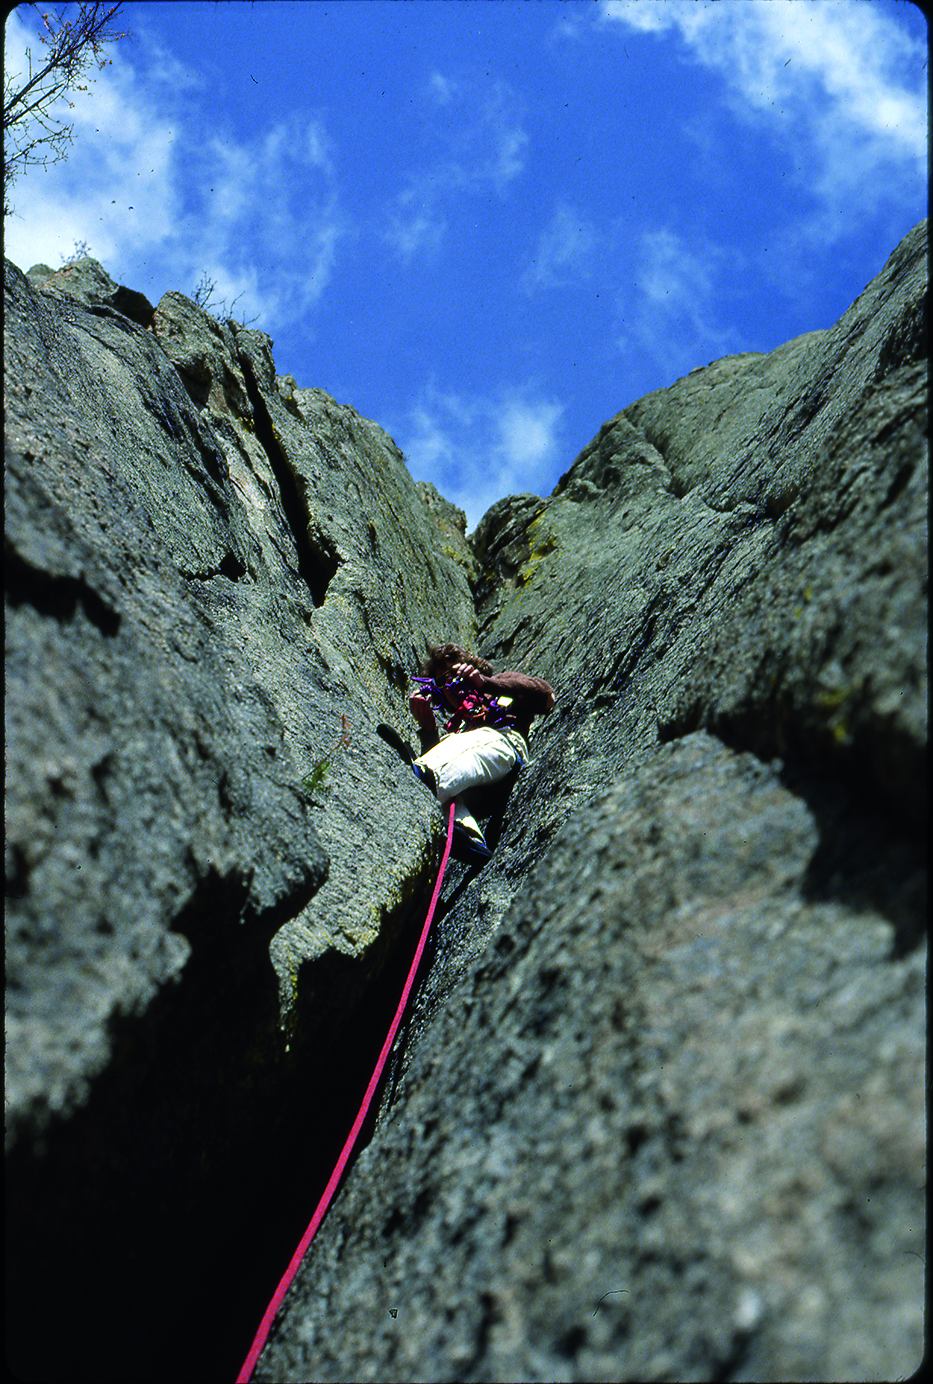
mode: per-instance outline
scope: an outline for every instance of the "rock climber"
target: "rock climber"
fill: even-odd
[[[492,855],[479,826],[459,796],[470,788],[496,783],[513,769],[531,761],[527,740],[533,717],[550,714],[556,699],[552,687],[545,681],[513,670],[495,674],[489,662],[452,643],[432,646],[408,703],[421,731],[422,754],[412,761],[413,770],[443,806],[455,800],[455,825],[467,854],[474,859],[487,859]],[[446,715],[446,735],[439,738],[434,712]]]

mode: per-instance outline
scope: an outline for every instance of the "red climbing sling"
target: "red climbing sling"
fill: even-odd
[[[237,1379],[237,1384],[248,1384],[268,1336],[276,1314],[323,1219],[364,1122],[402,1018],[429,933],[450,854],[453,836],[455,804],[451,801],[445,847],[434,891],[420,938],[397,1009],[356,1118],[315,1212],[264,1314],[257,1332]]]
[[[455,678],[442,684],[429,676],[415,676],[411,680],[419,685],[421,695],[427,699],[435,710],[453,712],[445,724],[448,733],[456,732],[464,725],[469,726],[481,718],[481,723],[497,728],[514,723],[514,719],[497,696],[485,693],[473,687],[461,678]]]

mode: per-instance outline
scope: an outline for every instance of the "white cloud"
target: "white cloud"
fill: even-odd
[[[522,277],[522,287],[530,294],[538,287],[560,287],[575,283],[588,273],[590,260],[597,238],[591,222],[585,214],[562,201],[556,208],[550,221],[540,235],[535,256]]]
[[[484,157],[480,156],[473,172],[474,180],[481,183],[488,179],[500,195],[504,195],[509,184],[524,171],[528,135],[520,123],[512,91],[503,83],[498,81],[486,95],[483,104],[483,126],[488,147]]]
[[[590,20],[579,12],[581,7],[577,6],[567,13],[567,7],[560,7],[565,11],[554,25],[549,36],[549,43],[552,45],[581,42],[585,36],[585,28]]]
[[[495,419],[499,437],[500,448],[507,466],[515,472],[537,471],[542,463],[553,459],[556,447],[555,429],[563,411],[562,405],[537,401],[533,403],[519,398],[511,398],[503,401]]]
[[[637,273],[637,281],[642,292],[649,302],[672,313],[685,311],[693,304],[709,299],[711,285],[711,272],[708,264],[688,251],[681,238],[667,228],[656,231],[643,233],[641,240],[641,259]]]
[[[238,300],[234,315],[257,319],[269,333],[294,322],[317,301],[331,279],[341,241],[349,232],[339,206],[333,154],[326,130],[312,112],[298,112],[241,140],[205,113],[202,81],[141,36],[130,47],[125,40],[111,50],[113,64],[98,74],[88,93],[73,92],[74,109],[65,112],[75,136],[66,160],[47,169],[30,169],[12,186],[14,212],[5,225],[6,254],[25,270],[39,261],[57,267],[79,241],[85,243],[113,277],[157,300],[169,287],[192,293],[202,272],[216,283],[215,299]],[[6,53],[21,53],[29,40],[28,31],[15,14],[7,24]]]
[[[748,118],[768,118],[799,141],[810,141],[821,166],[817,185],[824,198],[840,198],[885,162],[902,165],[907,177],[925,179],[927,159],[926,81],[921,65],[926,50],[871,0],[720,0],[716,3],[669,3],[665,0],[602,0],[600,16],[643,33],[677,32],[696,62],[720,72],[738,104],[734,110]]]
[[[409,264],[417,255],[435,254],[441,247],[448,225],[448,219],[439,206],[441,198],[431,179],[427,178],[411,185],[398,195],[389,214],[389,224],[384,233],[385,241]]]
[[[676,16],[672,13],[670,5],[663,0],[602,0],[601,9],[603,18],[623,22],[631,28],[645,32],[661,32],[677,24]]]
[[[95,76],[88,92],[72,93],[73,109],[60,101],[57,110],[64,122],[74,127],[74,139],[64,161],[44,168],[31,168],[20,174],[10,190],[14,213],[5,224],[5,252],[25,270],[40,260],[56,267],[77,241],[89,241],[100,258],[113,258],[122,242],[143,227],[144,239],[157,242],[169,234],[178,206],[169,174],[175,136],[170,122],[160,118],[147,101],[126,99],[134,77],[117,48],[113,50],[113,65]],[[8,19],[4,50],[9,71],[27,47],[36,48],[35,36],[16,13]]]
[[[756,208],[765,229],[756,246],[746,245],[744,263],[732,265],[737,239],[724,220],[719,248],[710,243],[711,222],[704,222],[704,232],[664,254],[664,239],[644,239],[639,279],[642,295],[624,293],[622,349],[641,348],[660,363],[667,378],[689,366],[681,347],[686,343],[700,359],[742,347],[741,339],[713,325],[724,320],[724,301],[736,298],[735,288],[757,280],[783,303],[794,303],[811,323],[827,252],[845,254],[858,237],[870,233],[879,248],[878,269],[887,250],[925,213],[927,178],[926,48],[897,19],[897,12],[869,0],[683,0],[601,0],[602,36],[622,26],[648,47],[667,40],[687,60],[718,74],[727,111],[746,131],[724,124],[715,100],[683,116],[682,131],[697,149],[710,186],[729,182],[728,143],[752,131],[762,160],[772,158],[787,191],[772,203],[768,218],[763,203]],[[673,310],[680,297],[673,279],[665,292],[653,293],[652,286],[684,274],[695,279],[697,299]],[[662,345],[665,326],[675,334]]]
[[[440,72],[434,71],[430,76],[427,89],[431,98],[441,105],[446,105],[458,95],[458,84]]]
[[[437,150],[410,173],[404,186],[388,208],[385,239],[407,263],[419,252],[437,253],[455,216],[457,203],[467,197],[506,196],[514,180],[524,171],[528,136],[523,126],[520,104],[512,88],[502,81],[454,80],[434,70],[424,91],[427,107],[422,117],[427,140]]]
[[[556,480],[561,449],[559,429],[565,406],[542,396],[530,387],[505,390],[494,396],[465,396],[441,392],[434,386],[427,386],[399,425],[388,427],[399,444],[415,479],[430,479],[447,498],[466,511],[469,529],[474,528],[489,506],[506,495],[523,492],[550,493]]]
[[[692,248],[668,227],[642,233],[631,284],[618,293],[616,307],[622,330],[616,344],[623,354],[637,353],[656,362],[659,372],[658,386],[668,384],[696,366],[745,348],[740,337],[720,324],[721,282],[724,274],[737,272],[737,264],[725,260],[724,252],[707,243]]]

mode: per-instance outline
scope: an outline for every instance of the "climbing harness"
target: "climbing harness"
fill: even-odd
[[[509,714],[498,698],[484,693],[458,678],[441,685],[430,676],[415,676],[411,679],[421,687],[422,695],[426,696],[435,710],[442,711],[451,710],[444,693],[452,693],[458,702],[444,728],[450,733],[471,722],[476,716],[485,714],[485,724],[497,728],[510,722]]]
[[[452,847],[455,805],[451,802],[445,846],[437,879],[421,935],[396,1012],[354,1123],[313,1216],[264,1314],[257,1332],[237,1379],[237,1384],[248,1384],[268,1336],[278,1310],[325,1215],[364,1122],[401,1022],[428,937]]]

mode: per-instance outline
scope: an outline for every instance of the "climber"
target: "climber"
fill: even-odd
[[[487,859],[492,855],[479,826],[459,796],[470,788],[496,783],[515,767],[521,767],[531,760],[527,740],[533,717],[550,713],[557,698],[546,681],[513,670],[494,674],[491,664],[453,643],[431,646],[421,674],[413,679],[419,685],[408,701],[421,733],[422,754],[411,762],[413,770],[443,805],[455,799],[455,826],[468,855],[474,859]],[[439,739],[434,710],[447,714],[446,735]]]

